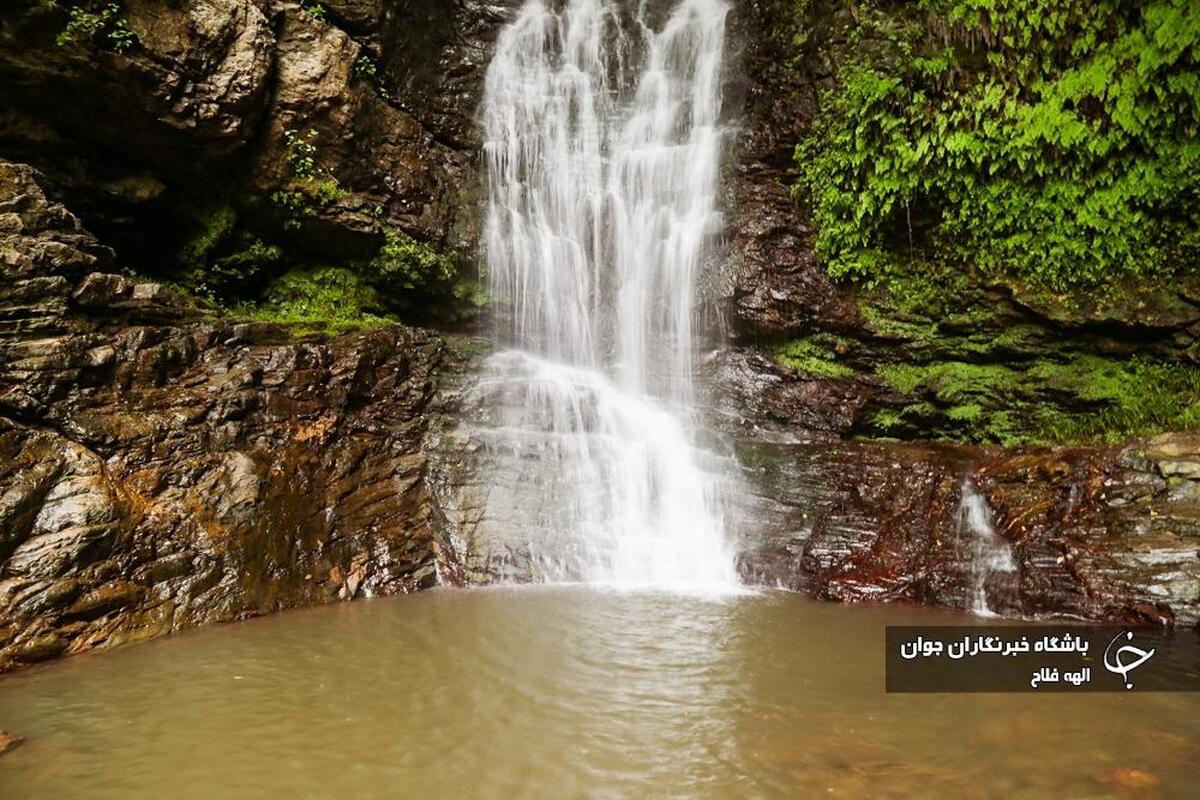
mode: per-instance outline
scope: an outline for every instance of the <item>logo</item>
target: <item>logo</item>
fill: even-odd
[[[1129,679],[1129,673],[1141,666],[1155,654],[1155,649],[1144,650],[1131,644],[1126,644],[1119,647],[1114,653],[1115,664],[1110,662],[1110,652],[1115,644],[1123,639],[1128,642],[1133,640],[1133,631],[1124,631],[1113,638],[1105,649],[1104,656],[1104,665],[1108,671],[1121,676],[1126,690],[1133,689],[1133,684]],[[1127,654],[1133,657],[1128,663],[1122,660],[1122,656]]]

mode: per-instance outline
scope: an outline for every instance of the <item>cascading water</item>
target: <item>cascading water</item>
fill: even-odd
[[[958,530],[960,538],[965,532],[970,538],[967,547],[969,562],[968,566],[971,583],[970,611],[983,616],[996,616],[988,601],[987,592],[989,580],[1000,572],[1012,577],[1016,574],[1017,566],[1008,543],[997,533],[992,521],[992,514],[986,499],[970,478],[966,476],[961,483],[961,502],[958,514]]]
[[[721,96],[727,3],[722,0],[683,0],[667,10],[656,30],[646,0],[626,6],[613,0],[528,1],[499,38],[486,81],[483,115],[490,194],[485,244],[491,288],[503,321],[500,337],[511,349],[492,357],[478,388],[493,416],[477,433],[494,457],[485,517],[502,518],[523,540],[505,546],[524,550],[535,579],[714,589],[738,583],[721,500],[733,473],[727,459],[700,447],[692,408],[693,316],[695,275],[722,223],[717,201],[722,143]]]

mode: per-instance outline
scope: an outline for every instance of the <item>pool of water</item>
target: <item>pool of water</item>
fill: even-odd
[[[715,599],[577,588],[524,588],[434,592],[298,612],[201,631],[126,649],[80,657],[0,679],[0,727],[27,737],[27,744],[0,758],[0,797],[108,798],[529,797],[996,797],[1193,796],[1200,776],[1200,697],[1184,694],[897,696],[883,693],[883,635],[887,624],[957,624],[972,618],[920,608],[831,605],[777,592]]]

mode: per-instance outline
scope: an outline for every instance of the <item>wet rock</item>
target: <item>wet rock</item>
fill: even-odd
[[[80,307],[91,310],[99,310],[109,306],[122,299],[131,293],[133,287],[130,281],[122,276],[97,273],[92,273],[86,277],[72,295],[73,301]]]
[[[473,350],[428,332],[396,326],[324,341],[294,342],[278,327],[196,315],[186,297],[143,290],[91,268],[98,246],[71,216],[32,191],[21,201],[24,220],[5,241],[18,265],[34,272],[21,282],[0,284],[0,307],[12,297],[44,308],[57,335],[47,343],[14,332],[0,352],[0,627],[7,632],[0,647],[0,670],[61,655],[134,641],[196,625],[333,600],[416,590],[436,582],[433,526],[440,515],[429,487],[425,439],[457,401],[457,383],[474,357]],[[74,244],[62,261],[39,261],[29,253],[68,236]],[[43,302],[41,296],[92,298],[100,306]],[[0,172],[23,182],[37,174],[0,164]],[[159,312],[147,318],[135,307],[151,295]],[[312,578],[335,573],[344,577],[331,587]]]
[[[29,664],[51,660],[63,654],[69,645],[68,641],[57,633],[48,633],[33,636],[9,646],[0,652],[0,663],[10,667],[13,662]]]
[[[26,740],[22,737],[5,731],[0,730],[0,756],[12,751],[22,744]]]
[[[133,286],[131,297],[134,301],[151,302],[164,302],[170,299],[168,290],[162,284],[156,283],[140,283]]]
[[[871,387],[861,382],[801,375],[753,350],[732,348],[717,352],[708,358],[705,365],[706,406],[717,415],[717,424],[727,428],[750,428],[767,426],[812,438],[830,439],[831,435],[847,433],[852,429],[872,393]]]
[[[1101,777],[1102,782],[1120,789],[1131,789],[1136,790],[1153,788],[1161,783],[1161,779],[1152,773],[1134,768],[1126,767],[1112,770]]]
[[[17,518],[17,522],[29,521],[27,527],[20,525],[9,530],[17,537],[16,546],[12,548],[5,569],[6,574],[36,578],[57,577],[104,555],[115,540],[117,522],[120,515],[111,485],[106,481],[98,458],[77,445],[46,435],[34,435],[20,451],[23,457],[35,457],[49,448],[57,449],[56,456],[63,458],[53,484],[35,496],[39,503],[36,514]],[[30,478],[21,470],[12,476],[14,487],[28,487]],[[34,468],[34,481],[39,470]]]
[[[382,242],[385,224],[442,248],[473,253],[477,230],[475,156],[479,144],[474,115],[490,46],[511,2],[422,2],[388,6],[375,0],[347,0],[323,4],[324,15],[310,14],[300,3],[259,0],[220,0],[167,4],[145,0],[122,2],[119,14],[137,40],[121,53],[85,37],[60,47],[55,37],[65,27],[69,8],[28,0],[18,0],[0,22],[0,80],[5,84],[5,118],[0,121],[0,146],[7,157],[36,163],[61,197],[115,243],[127,259],[148,270],[168,269],[195,232],[220,208],[257,239],[277,241],[314,258],[369,259]],[[288,131],[313,137],[315,177],[296,174]],[[277,191],[292,192],[304,209],[284,210],[268,199]],[[305,182],[325,181],[327,192],[318,198]]]
[[[35,3],[21,3],[5,18],[4,34],[23,41],[23,48],[6,47],[0,66],[13,101],[20,106],[41,94],[73,97],[72,103],[53,108],[53,120],[74,133],[87,128],[89,137],[114,147],[144,149],[144,156],[171,170],[190,165],[175,163],[164,148],[169,142],[183,148],[207,145],[215,156],[229,153],[250,135],[268,91],[273,33],[262,3],[249,0],[208,0],[167,6],[147,0],[129,0],[122,5],[123,18],[137,38],[137,45],[125,53],[98,52],[85,41],[55,49],[54,33],[63,27],[66,10],[51,12]],[[76,87],[69,95],[61,90],[70,83]],[[37,55],[38,61],[30,61],[31,50]]]
[[[77,218],[60,205],[49,201],[41,184],[42,176],[32,167],[0,160],[0,270],[7,281],[29,277],[43,280],[42,287],[53,286],[56,291],[42,296],[57,297],[64,284],[52,281],[63,272],[75,274],[105,267],[112,263],[113,253],[84,231]],[[15,293],[20,291],[19,284],[9,289]]]
[[[325,5],[326,10],[339,26],[348,31],[356,34],[371,33],[377,31],[382,22],[384,9],[382,0],[329,0]]]
[[[1200,481],[1200,434],[1169,433],[1153,438],[1147,444],[1143,456],[1155,465],[1159,474],[1168,479],[1179,478],[1191,481]]]
[[[102,585],[88,592],[72,604],[64,613],[64,618],[70,620],[92,619],[105,614],[137,603],[145,593],[145,587],[122,580],[117,580]]]
[[[1058,617],[1157,624],[1194,624],[1200,621],[1200,507],[1190,495],[1178,495],[1157,473],[1156,463],[1142,459],[1140,468],[1131,466],[1129,452],[1143,453],[1144,444],[1123,448],[1045,448],[1012,453],[997,449],[906,444],[830,443],[774,443],[760,439],[742,439],[737,450],[756,493],[738,510],[743,519],[739,566],[747,581],[781,586],[840,601],[903,600],[970,609],[973,561],[970,532],[963,529],[960,517],[962,480],[969,475],[986,497],[995,532],[1007,543],[1017,567],[1012,586],[986,581],[987,600],[995,612],[1037,618]]]

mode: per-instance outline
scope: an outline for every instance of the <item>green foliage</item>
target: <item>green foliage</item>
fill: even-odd
[[[191,291],[213,302],[232,296],[243,296],[256,290],[261,280],[283,259],[281,250],[239,230],[237,213],[231,206],[222,205],[197,215],[195,232],[184,243],[177,254],[177,265],[181,269],[176,278]]]
[[[774,348],[773,355],[776,360],[800,372],[830,378],[843,378],[855,375],[855,370],[836,361],[836,354],[812,340],[802,339],[784,343]]]
[[[347,269],[324,266],[287,272],[273,283],[267,294],[266,302],[258,305],[244,304],[229,309],[229,313],[241,317],[291,326],[301,333],[323,331],[339,333],[351,330],[395,324],[396,320],[382,312],[382,304],[377,292],[365,283],[359,275]]]
[[[279,247],[267,244],[254,237],[234,252],[215,259],[204,269],[193,274],[200,277],[196,282],[200,289],[212,296],[245,295],[248,288],[258,285],[265,275],[273,271],[282,260],[282,252]]]
[[[369,56],[364,54],[359,57],[355,63],[355,74],[364,79],[370,81],[380,95],[386,100],[390,100],[390,95],[387,89],[382,82],[377,65]]]
[[[302,191],[288,190],[278,190],[271,194],[271,200],[284,214],[284,229],[289,230],[295,230],[301,227],[303,218],[315,216],[315,210],[310,204],[307,196]]]
[[[355,72],[358,76],[374,79],[377,75],[378,70],[374,62],[366,55],[362,55],[355,61]]]
[[[1015,387],[1019,380],[1013,370],[1000,365],[986,365],[958,362],[942,362],[926,365],[898,364],[880,366],[876,373],[898,392],[909,394],[925,389],[945,403],[955,404],[983,396],[1000,399],[1005,392]]]
[[[349,194],[346,190],[342,188],[336,178],[327,176],[310,184],[312,196],[319,205],[325,207],[335,203]]]
[[[317,160],[318,150],[315,142],[319,134],[316,129],[309,129],[302,133],[295,129],[286,129],[284,133],[288,161],[294,177],[301,180],[311,180],[317,175]]]
[[[294,230],[301,227],[304,218],[316,216],[317,207],[327,207],[339,201],[348,194],[330,172],[319,165],[319,151],[317,146],[318,130],[312,129],[302,132],[295,129],[284,130],[288,164],[292,175],[292,186],[272,193],[271,200],[283,212],[285,229]]]
[[[384,231],[384,243],[371,264],[372,273],[380,282],[408,289],[429,288],[452,282],[458,273],[459,265],[455,258],[413,238],[397,228],[386,227]]]
[[[837,86],[823,95],[821,115],[796,149],[801,191],[809,196],[818,228],[817,247],[833,276],[870,282],[888,277],[898,261],[910,259],[971,264],[988,274],[1013,277],[1059,290],[1096,285],[1122,276],[1162,277],[1195,269],[1200,256],[1200,14],[1192,0],[928,0],[905,5],[869,0],[854,5],[848,37],[839,44]]]
[[[137,37],[128,26],[122,15],[120,5],[116,2],[96,2],[90,1],[77,4],[70,8],[68,22],[62,31],[56,36],[56,43],[61,46],[76,42],[92,42],[101,47],[123,53],[136,43]],[[57,3],[52,0],[42,0],[41,5],[42,10],[49,10],[57,7]]]
[[[1067,365],[1040,365],[1030,371],[1033,377],[1042,379],[1053,390],[1071,392],[1084,401],[1100,407],[1095,411],[1070,414],[1043,413],[1039,433],[1052,440],[1066,442],[1096,440],[1116,443],[1133,436],[1148,436],[1168,430],[1200,430],[1200,369],[1192,366],[1173,364],[1157,364],[1141,361],[1121,363],[1097,357],[1085,357]]]
[[[808,42],[810,26],[807,17],[812,4],[810,0],[782,0],[774,10],[775,17],[769,32],[771,39],[791,55],[789,61],[794,65],[798,64],[802,56],[803,49]]]
[[[327,10],[321,3],[316,0],[301,0],[300,5],[302,10],[315,20],[320,21],[324,21],[327,14]]]

